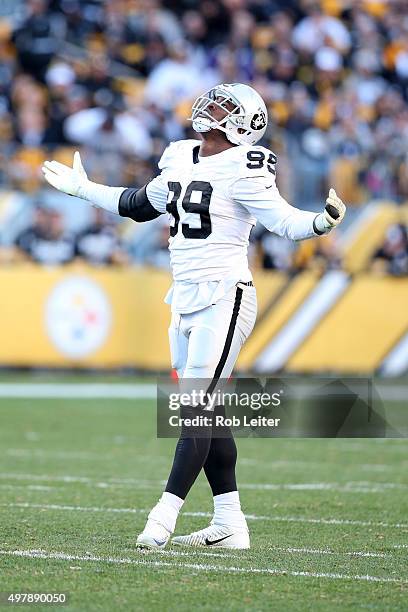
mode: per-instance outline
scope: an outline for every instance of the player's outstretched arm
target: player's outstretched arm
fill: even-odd
[[[102,208],[112,213],[131,218],[139,222],[151,220],[159,216],[165,209],[165,198],[163,207],[163,197],[160,189],[160,182],[155,179],[152,182],[153,203],[149,199],[145,185],[140,189],[107,186],[95,183],[89,180],[81,160],[80,155],[77,150],[74,155],[73,168],[56,161],[45,161],[42,170],[45,178],[48,183],[60,191],[89,201],[92,206]],[[154,185],[155,180],[159,185]]]
[[[270,231],[280,236],[297,241],[319,236],[328,233],[344,219],[346,207],[332,188],[329,193],[324,211],[319,214],[299,209],[290,205],[280,194],[273,177],[260,177],[239,179],[234,183],[231,194],[233,199],[245,207],[248,211],[252,215]]]
[[[93,206],[100,207],[105,209],[112,213],[119,214],[119,201],[121,194],[125,191],[125,187],[110,187],[91,182],[88,178],[85,170],[83,166],[79,152],[77,150],[74,155],[73,164],[72,168],[57,161],[45,161],[42,170],[46,181],[61,192],[90,201]]]
[[[322,235],[327,233],[332,229],[341,223],[345,215],[346,207],[342,200],[337,195],[334,189],[330,188],[323,213],[317,215],[314,221],[314,230],[317,235]]]

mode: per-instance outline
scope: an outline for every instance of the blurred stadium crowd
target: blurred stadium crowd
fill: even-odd
[[[283,195],[297,207],[320,210],[330,184],[353,210],[378,197],[404,203],[408,198],[408,8],[406,0],[95,0],[3,0],[0,17],[0,188],[3,194],[3,215],[0,207],[1,260],[6,261],[27,258],[46,264],[66,263],[79,256],[95,264],[138,262],[168,268],[166,224],[160,220],[147,226],[120,222],[71,199],[46,190],[41,180],[40,162],[51,157],[70,164],[74,148],[80,148],[89,175],[96,181],[114,185],[141,186],[157,173],[157,161],[169,141],[196,136],[187,120],[194,97],[216,83],[242,81],[254,85],[268,104],[270,123],[263,144],[278,154],[278,184]],[[254,264],[268,268],[297,269],[309,266],[339,267],[342,261],[333,237],[300,248],[257,227],[252,236],[251,254]],[[384,244],[379,246],[373,267],[399,275],[408,273],[408,239],[404,223],[389,228]]]

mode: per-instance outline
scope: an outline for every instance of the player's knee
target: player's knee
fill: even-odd
[[[183,374],[183,378],[204,379],[212,379],[214,375],[215,367],[211,364],[200,363],[196,365],[194,364],[187,364]]]
[[[203,371],[210,374],[212,369],[214,369],[214,355],[210,352],[206,350],[203,350],[202,354],[196,353],[195,355],[188,358],[187,365],[191,370],[199,371]]]
[[[216,359],[213,351],[203,347],[203,351],[196,351],[188,356],[186,367],[186,371],[190,372],[187,376],[197,378],[212,378],[216,367]]]

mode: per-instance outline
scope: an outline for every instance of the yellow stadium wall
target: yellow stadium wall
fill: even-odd
[[[408,279],[391,277],[381,278],[365,274],[361,274],[355,277],[345,293],[290,358],[286,365],[287,371],[300,372],[332,371],[369,374],[377,369],[385,357],[408,330]]]
[[[25,265],[0,270],[0,283],[2,295],[0,307],[0,364],[23,366],[35,365],[65,367],[106,367],[131,366],[150,369],[165,369],[169,367],[169,355],[167,339],[167,330],[169,322],[169,309],[162,301],[170,283],[169,274],[153,269],[101,269],[78,265],[61,268],[48,269]],[[63,303],[53,318],[48,312],[53,295],[59,291]],[[77,332],[95,338],[90,344],[69,338]],[[99,327],[96,334],[92,329],[92,324]]]
[[[167,331],[170,319],[169,307],[162,301],[172,280],[167,272],[144,268],[96,268],[78,264],[57,268],[42,268],[29,264],[0,268],[0,366],[23,366],[79,368],[105,368],[128,367],[154,371],[167,371],[170,367]],[[371,372],[378,368],[382,360],[408,328],[408,279],[377,278],[367,275],[358,275],[328,314],[315,327],[286,364],[286,369],[293,372],[308,371]],[[255,275],[259,304],[260,319],[238,365],[241,371],[250,371],[260,352],[280,329],[275,323],[282,314],[282,303],[290,302],[282,325],[288,320],[317,281],[312,273],[306,273],[290,281],[284,274],[273,272],[260,272]],[[303,282],[305,289],[299,300],[288,299],[299,294],[298,287]]]

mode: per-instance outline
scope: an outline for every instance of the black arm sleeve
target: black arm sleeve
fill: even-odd
[[[146,185],[139,190],[132,188],[125,189],[120,196],[118,210],[120,215],[124,217],[128,217],[138,222],[142,222],[152,220],[156,218],[162,213],[156,210],[151,204],[146,193]]]

